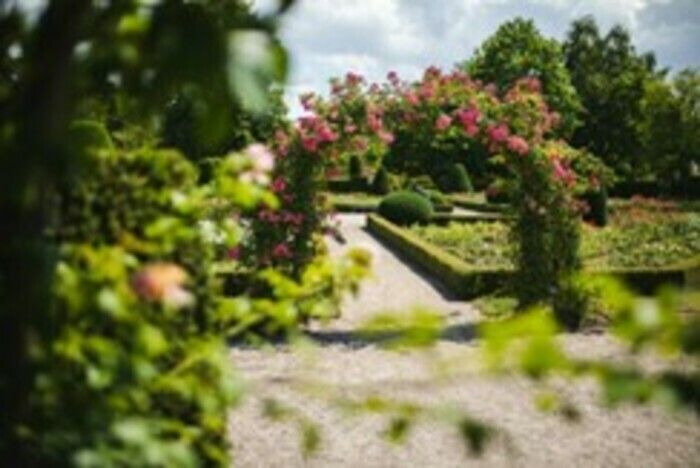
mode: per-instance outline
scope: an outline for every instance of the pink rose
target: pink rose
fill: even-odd
[[[272,252],[272,256],[276,258],[290,258],[291,256],[291,250],[287,244],[283,243],[279,243],[273,248]]]
[[[513,136],[508,137],[507,144],[508,149],[513,152],[520,155],[526,155],[529,151],[529,145],[526,140],[516,135],[511,135]]]
[[[447,129],[451,125],[452,121],[452,120],[449,116],[445,114],[441,114],[437,119],[435,123],[435,129],[439,131],[443,131]]]

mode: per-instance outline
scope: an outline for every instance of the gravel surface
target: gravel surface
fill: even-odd
[[[519,377],[490,376],[473,372],[478,345],[472,339],[471,327],[479,315],[468,303],[451,300],[419,273],[404,264],[363,230],[364,215],[343,215],[344,246],[331,241],[331,253],[336,254],[351,245],[361,245],[375,252],[375,276],[364,285],[358,297],[346,300],[342,317],[323,327],[314,327],[317,347],[271,347],[263,350],[232,348],[231,359],[248,384],[247,398],[230,415],[230,430],[236,467],[462,467],[466,466],[639,467],[700,467],[700,420],[690,415],[671,415],[658,408],[626,406],[611,411],[598,405],[595,385],[586,381],[563,387],[567,396],[581,410],[582,418],[577,424],[537,411],[532,401],[536,392],[531,383]],[[402,445],[392,444],[381,437],[388,420],[381,416],[343,412],[334,400],[359,399],[377,395],[434,407],[451,405],[499,428],[498,434],[481,459],[468,453],[454,426],[430,420],[415,425]],[[450,329],[436,347],[424,351],[390,352],[356,338],[350,333],[358,324],[377,311],[406,310],[419,303],[444,313]],[[608,360],[620,357],[620,352],[608,336],[575,334],[562,337],[566,349],[579,355]],[[321,427],[321,447],[313,457],[305,458],[300,447],[299,421],[305,418]],[[263,401],[272,398],[294,409],[295,417],[276,423],[262,415]],[[464,375],[445,377],[445,371],[457,365]]]

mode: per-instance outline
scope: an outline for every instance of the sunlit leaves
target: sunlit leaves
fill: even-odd
[[[375,315],[361,327],[361,334],[379,341],[386,347],[398,349],[418,348],[431,346],[440,338],[444,327],[444,319],[442,315],[430,310],[416,308],[411,311],[402,313],[387,313]]]

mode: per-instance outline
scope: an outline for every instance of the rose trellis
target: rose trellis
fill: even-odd
[[[325,172],[345,154],[370,152],[381,155],[407,137],[428,145],[452,145],[457,148],[478,147],[503,163],[515,181],[514,207],[517,213],[513,231],[517,246],[515,291],[523,307],[544,301],[555,304],[555,308],[563,312],[562,299],[571,294],[571,279],[580,267],[577,253],[579,241],[579,221],[582,208],[574,196],[577,188],[596,177],[579,177],[571,167],[580,153],[561,141],[548,140],[548,136],[561,119],[548,108],[542,96],[539,81],[533,77],[522,78],[504,93],[498,93],[495,87],[472,79],[461,71],[446,73],[430,66],[419,81],[403,81],[392,71],[384,84],[368,84],[362,76],[349,72],[344,79],[331,80],[331,94],[327,99],[309,93],[300,98],[306,114],[292,127],[278,131],[274,144],[277,160],[272,188],[282,203],[279,209],[263,209],[257,214],[256,225],[255,258],[264,265],[287,265],[296,273],[315,254],[318,245],[314,237],[325,225],[326,213],[321,195]],[[562,318],[572,326],[577,318],[567,310]]]

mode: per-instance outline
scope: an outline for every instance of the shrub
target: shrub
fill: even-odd
[[[389,175],[387,169],[382,165],[378,170],[372,182],[371,188],[373,193],[380,195],[385,195],[389,193],[391,189],[390,184],[390,180]]]
[[[144,149],[134,152],[114,151],[104,154],[90,156],[89,177],[85,177],[61,194],[59,224],[54,227],[56,236],[62,241],[98,244],[117,243],[127,235],[141,237],[146,227],[159,216],[172,212],[172,198],[177,191],[184,191],[195,186],[198,172],[179,152],[172,150],[161,150]]]
[[[189,305],[175,305],[188,295],[184,270],[173,264],[140,265],[137,259],[118,247],[73,246],[63,246],[54,282],[55,295],[47,316],[55,325],[49,338],[35,344],[41,352],[37,354],[37,384],[33,394],[32,413],[37,418],[33,441],[44,464],[52,466],[223,466],[228,464],[228,446],[226,438],[226,412],[240,391],[232,378],[224,337],[203,331]],[[165,282],[173,283],[162,291],[154,286]]]
[[[606,226],[608,222],[608,196],[606,188],[603,187],[598,190],[590,191],[586,192],[583,196],[583,200],[587,203],[589,209],[584,218],[586,220],[591,222],[600,227]]]
[[[412,190],[428,199],[431,203],[435,211],[442,212],[450,212],[453,208],[453,204],[449,200],[443,193],[438,190],[430,189],[426,189],[419,186],[412,189]]]
[[[419,222],[426,222],[430,220],[433,212],[433,207],[429,200],[423,196],[417,193],[409,191],[399,191],[387,195],[381,202],[378,208],[379,214],[391,221],[400,225],[408,225]]]
[[[446,193],[461,192],[473,192],[473,187],[471,181],[465,167],[461,164],[454,164],[448,168],[442,171],[442,173],[437,178],[439,189]]]
[[[348,162],[348,173],[351,180],[361,179],[363,175],[363,170],[362,163],[358,155],[352,154]]]

